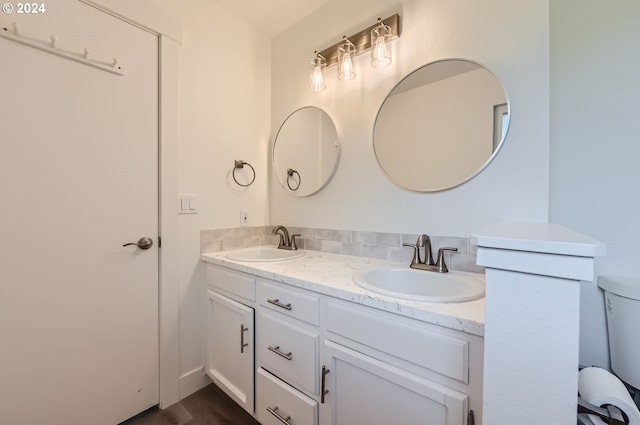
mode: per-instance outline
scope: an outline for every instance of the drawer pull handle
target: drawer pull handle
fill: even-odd
[[[472,410],[470,410],[467,417],[467,425],[475,425],[475,420],[474,411]]]
[[[241,344],[240,351],[242,353],[244,353],[244,348],[248,346],[249,344],[244,342],[244,332],[249,330],[245,327],[243,326],[245,325],[241,324],[241,330],[240,334],[241,338],[240,340]]]
[[[273,352],[284,358],[289,361],[292,360],[292,354],[291,352],[287,353],[280,351],[280,346],[274,346],[276,347],[268,346],[268,349]]]
[[[326,388],[326,375],[331,371],[323,365],[322,367],[321,388],[321,404],[324,404],[325,400],[325,395],[329,392]]]
[[[268,299],[267,302],[287,310],[292,310],[291,303],[285,304],[280,303],[279,300],[280,299]]]
[[[279,421],[286,425],[291,425],[289,421],[290,417],[290,416],[285,417],[287,418],[282,417],[279,413],[277,413],[278,408],[277,406],[273,407],[275,408],[267,407],[267,411],[277,418]]]

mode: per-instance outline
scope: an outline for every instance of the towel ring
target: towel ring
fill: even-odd
[[[288,168],[287,171],[287,186],[288,186],[290,190],[295,191],[299,188],[301,183],[301,179],[300,175],[297,171],[290,168]],[[291,185],[290,180],[295,173],[298,177],[298,180],[297,185],[294,189]]]
[[[232,172],[232,176],[234,180],[239,186],[246,187],[250,186],[255,180],[256,175],[255,170],[250,164],[244,161],[240,160],[235,160],[234,164],[235,164],[233,169]],[[253,176],[251,180],[248,184],[243,184],[238,181],[236,177],[235,173],[237,169],[243,169],[245,164],[246,165],[252,170],[253,174]]]

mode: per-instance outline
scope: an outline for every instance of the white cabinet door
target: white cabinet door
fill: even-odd
[[[207,324],[206,364],[205,370],[215,383],[248,412],[254,414],[254,310],[250,308],[208,289],[207,312]]]
[[[464,425],[468,408],[468,397],[461,393],[412,374],[403,370],[326,340],[324,348],[324,364],[329,371],[325,376],[323,388],[326,392],[320,413],[322,425],[352,425],[357,424],[378,425],[401,424],[424,425]]]

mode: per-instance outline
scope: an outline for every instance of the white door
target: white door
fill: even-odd
[[[127,71],[122,77],[0,37],[0,422],[8,424],[115,424],[159,403],[158,351],[158,37],[76,0],[44,2],[46,10],[38,14],[0,14],[0,31],[12,31],[11,21],[18,22],[22,35],[47,42],[55,34],[58,47],[82,54],[85,48],[91,49],[89,57],[110,63],[116,56]],[[122,244],[136,241],[143,236],[153,238],[154,245],[148,250]]]

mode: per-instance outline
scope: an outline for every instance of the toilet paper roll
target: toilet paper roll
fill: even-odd
[[[596,367],[583,368],[579,373],[579,381],[578,388],[580,396],[588,402],[599,407],[608,404],[616,406],[628,416],[630,425],[640,425],[640,412],[622,381],[614,375],[603,369]],[[591,419],[596,425],[605,424],[601,419],[593,415],[589,415]]]

